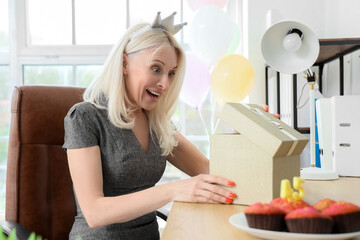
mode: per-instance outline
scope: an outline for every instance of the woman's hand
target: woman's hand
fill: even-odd
[[[173,199],[175,201],[189,202],[212,203],[224,203],[228,204],[232,203],[234,198],[236,198],[236,194],[220,186],[225,186],[230,187],[235,185],[235,183],[229,180],[222,177],[204,174],[201,174],[194,177],[187,179],[178,181],[173,183],[172,189]]]
[[[269,111],[269,107],[268,106],[264,104],[265,105],[261,105],[261,106],[267,113]],[[274,116],[279,119],[280,119],[280,114],[275,113],[275,115],[273,112],[273,116]]]

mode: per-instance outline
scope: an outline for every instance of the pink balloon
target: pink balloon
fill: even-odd
[[[207,67],[195,54],[191,53],[186,53],[186,70],[184,82],[180,94],[180,99],[187,104],[197,109],[203,102],[209,89],[210,85],[210,75],[209,71]]]
[[[225,5],[227,1],[228,0],[187,0],[188,4],[193,11],[195,11],[199,8],[203,6],[209,5],[213,5],[218,7],[222,9]]]

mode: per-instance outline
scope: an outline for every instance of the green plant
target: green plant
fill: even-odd
[[[35,236],[37,235],[33,232],[32,232],[29,237],[28,240],[42,240],[42,237],[40,236]]]
[[[16,240],[16,229],[13,229],[10,235],[10,236],[7,237],[3,232],[1,226],[0,227],[0,240]],[[40,236],[35,236],[37,235],[33,232],[32,232],[29,237],[28,240],[42,240],[42,237]]]
[[[16,230],[14,229],[8,238],[3,232],[1,226],[0,227],[0,240],[15,240],[16,238]]]
[[[1,226],[0,227],[0,240],[16,240],[16,229],[13,229],[10,235],[10,236],[7,237],[3,232]],[[42,240],[42,237],[40,236],[35,236],[37,235],[33,232],[32,232],[29,237],[28,240]],[[82,238],[81,237],[77,237],[76,240],[82,240]]]

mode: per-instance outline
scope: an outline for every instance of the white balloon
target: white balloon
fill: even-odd
[[[190,48],[197,53],[208,66],[215,64],[226,54],[229,47],[232,41],[233,30],[231,21],[225,12],[219,8],[214,6],[205,6],[200,8],[199,8],[195,14],[193,19],[189,25],[190,38],[189,39]]]

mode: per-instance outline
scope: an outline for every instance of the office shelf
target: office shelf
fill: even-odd
[[[319,85],[319,91],[322,92],[322,81],[323,69],[324,65],[332,61],[339,59],[339,94],[344,96],[344,56],[353,52],[360,49],[360,38],[334,38],[330,39],[319,39],[320,49],[319,55],[314,65],[319,67],[319,77],[318,81]],[[293,73],[293,98],[294,120],[294,128],[302,133],[308,133],[310,132],[309,128],[298,128],[297,123],[297,112],[296,108],[297,98],[297,75]],[[277,109],[280,114],[280,75],[281,73],[277,72]],[[265,66],[265,93],[266,103],[267,105],[269,100],[268,95],[268,72],[269,66]]]

